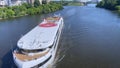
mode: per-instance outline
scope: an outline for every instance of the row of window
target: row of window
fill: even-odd
[[[17,48],[17,51],[23,53],[21,52],[30,53],[34,53],[46,50],[47,49],[38,49],[32,50],[28,50]]]
[[[46,63],[51,59],[52,55],[50,57],[41,63],[40,63],[37,65],[33,67],[30,68],[38,68],[45,64]]]

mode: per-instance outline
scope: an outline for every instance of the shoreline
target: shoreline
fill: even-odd
[[[0,20],[8,19],[11,18],[15,18],[29,15],[38,15],[51,13],[56,11],[61,10],[63,9],[63,5],[59,3],[52,3],[48,4],[44,4],[36,7],[35,6],[27,7],[31,5],[27,4],[24,4],[20,6],[15,6],[2,8],[1,7],[0,12],[2,12],[2,14],[0,14]]]

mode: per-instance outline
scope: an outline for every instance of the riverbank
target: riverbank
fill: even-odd
[[[23,4],[20,6],[16,6],[10,7],[0,8],[0,20],[3,19],[5,19],[17,17],[29,15],[43,14],[54,12],[62,9],[63,9],[63,6],[59,3],[55,3],[43,4],[39,6],[33,6],[29,4],[25,4],[27,3]]]
[[[103,8],[113,11],[118,12],[116,13],[120,14],[120,0],[109,0],[105,1],[107,0],[102,0],[102,1],[98,3],[96,7]]]

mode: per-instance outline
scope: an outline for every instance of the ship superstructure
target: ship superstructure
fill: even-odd
[[[20,39],[17,44],[17,46],[18,48],[14,50],[13,54],[13,58],[16,65],[20,68],[47,68],[54,60],[57,49],[58,44],[60,36],[63,26],[63,18],[59,16],[52,16],[54,17],[49,17],[45,18],[43,22],[36,26],[36,27],[26,34],[21,38]]]

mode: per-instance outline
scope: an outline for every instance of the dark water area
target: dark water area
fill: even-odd
[[[118,15],[110,11],[103,9],[97,8],[90,6],[81,6],[83,7],[77,6],[65,6],[63,10],[55,12],[56,13],[61,13],[61,16],[63,16],[65,25],[64,26],[63,32],[60,40],[59,47],[58,51],[60,52],[59,55],[59,57],[61,57],[56,64],[56,68],[120,68],[120,24],[120,19]],[[12,50],[17,46],[17,42],[21,36],[25,34],[32,29],[38,24],[41,22],[44,17],[52,15],[50,14],[45,14],[47,15],[43,15],[27,16],[13,19],[5,20],[0,21],[0,68],[16,68],[13,61],[12,56]]]
[[[12,54],[13,49],[15,49],[17,45],[17,41],[25,34],[35,27],[37,25],[47,16],[50,16],[48,15],[40,15],[42,16],[38,15],[34,15],[36,16],[29,16],[21,17],[13,19],[4,20],[0,21],[0,55],[1,53],[0,58],[0,68],[16,68],[16,67],[13,61]]]

